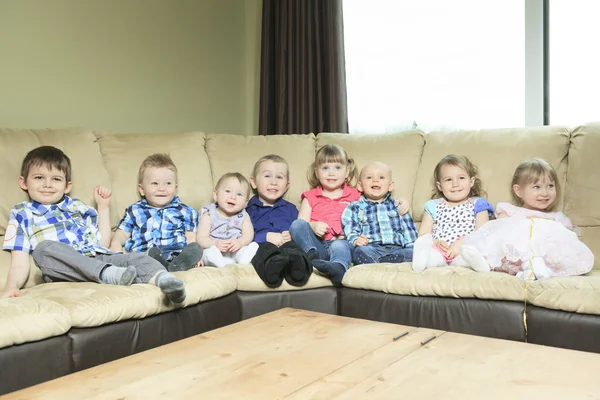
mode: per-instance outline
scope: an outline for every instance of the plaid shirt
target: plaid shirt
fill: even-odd
[[[11,211],[3,245],[3,250],[12,251],[21,251],[32,253],[37,244],[45,240],[58,241],[69,245],[86,256],[94,256],[98,254],[109,254],[113,252],[99,245],[100,241],[100,235],[97,223],[98,214],[95,210],[79,200],[65,196],[58,204],[44,205],[34,201],[23,202],[15,206]]]
[[[412,247],[417,237],[417,230],[413,220],[409,214],[400,215],[393,199],[390,193],[381,203],[369,201],[363,196],[357,201],[350,203],[342,215],[342,223],[347,240],[352,244],[359,236],[363,235],[368,238],[369,244],[390,245],[399,245],[403,247]]]
[[[162,208],[153,207],[144,199],[127,207],[125,214],[119,224],[118,228],[131,234],[130,238],[125,242],[124,247],[127,252],[144,252],[151,247],[158,247],[163,248],[186,244],[185,231],[194,232],[198,229],[198,211],[180,202],[179,198],[176,196],[169,205]]]

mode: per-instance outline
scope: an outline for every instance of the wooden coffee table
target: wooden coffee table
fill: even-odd
[[[521,343],[343,317],[288,308],[273,312],[108,363],[6,395],[2,399],[147,399],[151,398],[180,399],[268,399],[395,398],[418,399],[600,399],[600,355]],[[409,333],[397,339],[393,339],[405,332]],[[427,344],[421,343],[434,336]]]

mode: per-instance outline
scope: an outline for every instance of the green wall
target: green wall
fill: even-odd
[[[0,0],[0,126],[15,128],[53,128],[77,126],[113,132],[169,132],[191,130],[208,132],[254,134],[257,130],[261,0]]]

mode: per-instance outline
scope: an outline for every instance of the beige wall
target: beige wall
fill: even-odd
[[[261,0],[0,0],[0,126],[18,128],[53,128],[77,126],[113,132],[167,132],[191,130],[222,133],[256,133],[257,127]]]

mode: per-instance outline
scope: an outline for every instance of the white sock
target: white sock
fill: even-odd
[[[248,245],[243,247],[236,253],[235,257],[235,261],[240,264],[249,264],[256,253],[258,249],[258,245],[256,242],[252,242]]]
[[[225,267],[226,263],[223,255],[216,246],[212,246],[203,250],[203,260],[205,265],[210,266],[214,266],[220,268]]]
[[[534,274],[537,279],[546,279],[551,277],[551,273],[542,257],[534,257],[532,260],[533,268],[533,272]]]
[[[441,267],[447,266],[448,264],[445,258],[441,252],[436,249],[432,247],[431,248],[428,258],[426,266],[426,268],[430,268]]]
[[[467,245],[463,245],[461,248],[461,255],[466,263],[476,272],[490,272],[491,269],[490,266],[481,253],[473,246]]]
[[[427,268],[427,264],[430,252],[434,251],[433,247],[433,239],[431,234],[427,234],[422,236],[418,237],[414,244],[413,251],[412,267],[413,271],[417,272],[421,272]]]

